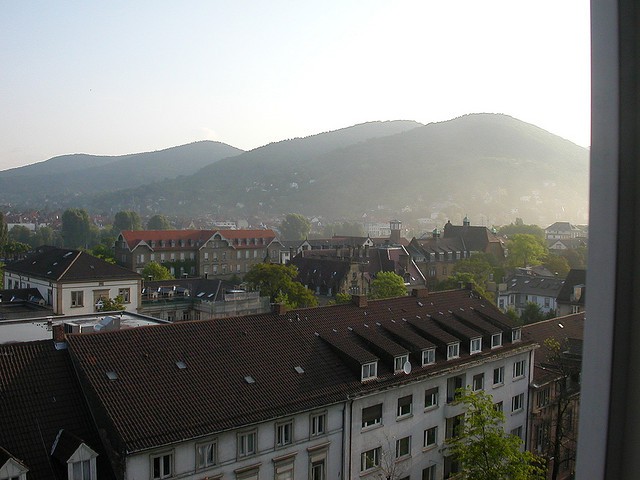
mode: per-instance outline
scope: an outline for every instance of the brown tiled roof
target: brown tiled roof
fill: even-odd
[[[80,438],[95,451],[101,452],[101,443],[74,373],[67,350],[56,350],[53,340],[0,345],[0,447],[21,460],[29,469],[27,479],[55,478],[52,470],[55,466],[51,463],[50,453],[56,437],[61,429],[71,432]],[[99,478],[112,478],[112,473],[106,463],[99,462]]]
[[[454,318],[448,311],[462,306],[473,315],[481,315],[469,308],[487,303],[468,291],[435,292],[421,298],[407,297],[371,301],[364,307],[348,304],[291,311],[283,315],[264,314],[208,321],[196,321],[110,332],[99,335],[68,335],[69,347],[83,378],[108,417],[128,451],[137,451],[267,420],[345,400],[349,397],[437,372],[441,369],[469,361],[469,355],[462,351],[460,358],[452,361],[437,361],[435,365],[414,367],[409,375],[394,375],[394,364],[382,357],[356,333],[367,324],[371,330],[369,342],[381,338],[379,347],[405,352],[413,347],[388,333],[399,325],[411,332],[407,337],[422,337],[424,341],[411,340],[420,347],[431,344],[433,338],[412,325],[428,323],[427,329],[447,339],[457,339],[442,330],[428,315],[443,311],[443,317]],[[379,359],[377,380],[361,383],[360,364]],[[530,344],[505,342],[502,347],[492,350],[487,346],[473,360],[514,349],[531,348]],[[487,304],[487,313],[510,325],[511,320],[494,307]],[[115,372],[117,379],[109,380],[106,372]],[[185,362],[181,369],[175,362]]]
[[[38,248],[37,250],[24,259],[6,266],[5,270],[25,275],[57,281],[69,281],[123,279],[133,279],[140,278],[139,274],[123,267],[111,264],[101,259],[84,252],[76,250],[51,247]]]
[[[523,339],[529,341],[533,341],[539,344],[540,348],[536,350],[534,357],[534,383],[540,384],[551,380],[555,375],[543,367],[548,361],[548,357],[551,353],[549,349],[544,345],[544,341],[549,338],[555,338],[561,345],[570,343],[574,340],[582,340],[586,313],[582,312],[579,313],[550,319],[523,326]]]

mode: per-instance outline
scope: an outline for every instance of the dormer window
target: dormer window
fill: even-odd
[[[423,350],[422,355],[422,366],[430,365],[431,364],[435,363],[435,349],[430,349],[426,350]]]
[[[397,373],[403,371],[403,370],[405,363],[409,361],[409,356],[407,355],[401,355],[394,358],[394,373]]]
[[[491,347],[492,349],[498,347],[502,345],[502,333],[496,333],[498,334],[493,334],[491,337]]]
[[[482,346],[482,338],[475,338],[470,341],[470,354],[476,354],[481,352]]]
[[[447,360],[449,360],[454,359],[459,357],[459,342],[447,345]]]
[[[517,328],[512,330],[512,342],[516,342],[521,340],[521,328]]]
[[[377,377],[377,361],[368,363],[362,365],[362,370],[361,380],[364,381],[374,379]]]

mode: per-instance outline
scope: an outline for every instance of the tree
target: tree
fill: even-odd
[[[162,265],[158,263],[153,261],[148,263],[145,266],[142,273],[144,279],[149,279],[152,281],[156,281],[169,280],[174,278],[168,269]]]
[[[542,349],[547,351],[546,361],[543,366],[550,373],[555,374],[554,388],[549,393],[549,415],[542,414],[537,420],[542,422],[535,426],[543,430],[546,441],[540,442],[544,456],[548,459],[551,466],[551,479],[556,480],[563,465],[574,463],[576,458],[577,434],[573,424],[575,412],[577,411],[580,386],[581,361],[573,355],[565,353],[570,351],[567,338],[561,342],[552,337],[545,339]],[[546,420],[550,421],[545,425]]]
[[[280,232],[284,240],[301,240],[307,237],[311,228],[311,224],[307,218],[302,215],[294,213],[288,213],[285,217],[280,226]]]
[[[169,221],[165,216],[160,214],[156,214],[150,218],[147,224],[147,230],[170,230],[172,227]]]
[[[503,426],[505,419],[504,413],[496,408],[490,395],[481,390],[477,391],[460,390],[457,402],[464,405],[464,418],[453,437],[446,442],[450,452],[460,465],[460,471],[453,477],[457,480],[521,480],[544,479],[544,472],[541,460],[530,452],[521,450],[522,441],[519,437],[506,433]]]
[[[499,228],[499,234],[504,236],[511,237],[517,234],[528,234],[532,235],[541,240],[545,240],[545,233],[543,229],[537,225],[525,225],[521,218],[517,218],[515,224],[513,223],[509,225],[503,226]]]
[[[62,234],[64,246],[71,248],[87,248],[89,244],[91,236],[91,223],[88,213],[82,209],[72,208],[65,211],[62,216]]]
[[[22,225],[14,225],[8,233],[9,241],[13,241],[32,245],[31,244],[31,237],[32,235],[30,230],[26,226]]]
[[[142,230],[142,225],[141,220],[139,216],[136,212],[132,211],[121,211],[115,214],[114,222],[112,227],[112,231],[115,235],[119,234],[122,230]]]
[[[540,264],[547,254],[547,248],[544,241],[530,234],[515,234],[507,244],[509,252],[509,265],[513,267],[526,267],[532,265],[536,265]]]
[[[349,236],[362,237],[366,235],[363,227],[361,223],[357,222],[346,222],[325,225],[323,229],[323,235],[325,238],[329,238],[335,235],[340,236]]]
[[[476,284],[481,285],[486,285],[486,284],[494,273],[494,269],[488,258],[489,254],[480,253],[472,255],[470,258],[459,260],[454,266],[453,273],[468,273],[472,275]]]
[[[93,247],[88,253],[107,262],[111,264],[116,264],[116,262],[114,254],[113,249],[103,244],[98,244]]]
[[[42,245],[61,246],[62,240],[59,232],[55,231],[50,227],[46,226],[42,226],[37,229],[32,238],[31,244],[35,247]]]
[[[309,307],[317,305],[317,300],[311,291],[299,282],[294,281],[297,275],[297,268],[292,265],[286,265],[266,263],[254,264],[244,277],[244,281],[252,288],[260,291],[262,296],[269,296],[272,302],[283,303],[289,308]]]
[[[378,272],[371,284],[371,290],[370,297],[373,299],[381,299],[402,296],[404,296],[408,293],[403,278],[395,273],[390,271],[388,272]]]
[[[566,258],[565,257],[550,253],[544,261],[543,266],[551,272],[555,274],[560,278],[566,278],[567,275],[571,268]]]
[[[478,283],[476,279],[472,273],[463,272],[465,273],[457,273],[437,283],[435,290],[437,291],[457,289],[462,288],[466,288],[468,284],[471,284],[473,289],[492,303],[495,303],[491,294],[490,296],[486,289],[486,282]]]
[[[0,251],[2,250],[8,241],[9,240],[8,235],[8,227],[6,221],[5,223],[4,215],[1,211],[0,214]]]
[[[117,296],[113,299],[109,298],[104,298],[100,300],[101,304],[98,308],[98,311],[111,312],[122,311],[125,309],[124,305],[124,301],[121,296]]]
[[[346,304],[351,303],[352,299],[351,295],[347,293],[337,293],[335,296],[335,300],[336,304]]]

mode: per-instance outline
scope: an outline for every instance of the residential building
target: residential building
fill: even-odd
[[[562,288],[558,294],[557,301],[557,315],[562,316],[585,311],[586,293],[586,269],[571,269],[566,277]]]
[[[578,432],[578,418],[580,399],[580,389],[582,354],[582,345],[585,317],[583,312],[530,324],[523,327],[523,337],[542,346],[536,351],[533,372],[533,380],[530,386],[530,421],[527,444],[530,450],[547,459],[548,478],[556,478],[560,480],[574,478]],[[555,347],[549,344],[549,340],[555,341]]]
[[[458,387],[486,388],[508,413],[505,429],[526,433],[530,364],[536,343],[522,338],[521,329],[490,303],[469,290],[430,293],[417,289],[412,296],[372,301],[356,295],[352,304],[306,309],[215,320],[176,323],[153,328],[123,330],[96,335],[67,335],[68,350],[98,428],[109,440],[106,453],[117,479],[286,478],[332,479],[339,478],[375,478],[386,475],[385,458],[392,458],[412,478],[447,477],[452,463],[446,458],[445,438],[455,433],[462,407],[453,403]]]
[[[564,280],[553,276],[547,276],[524,274],[516,273],[506,280],[497,293],[497,301],[499,308],[505,312],[510,309],[515,310],[518,315],[521,315],[529,303],[534,303],[540,307],[540,311],[544,314],[548,314],[557,311],[556,299],[564,284]]]
[[[584,230],[574,225],[569,222],[556,222],[546,228],[545,229],[545,240],[567,240],[583,236]]]
[[[36,288],[54,314],[60,315],[69,314],[86,314],[101,310],[103,299],[114,299],[121,296],[125,311],[136,312],[140,304],[141,276],[130,270],[107,262],[82,251],[46,246],[38,248],[24,259],[5,265],[4,285],[6,289]]]
[[[254,230],[228,230],[168,230],[122,231],[115,242],[115,255],[117,263],[140,273],[149,262],[155,262],[165,265],[175,277],[194,276],[229,279],[235,277],[241,278],[255,264],[267,260],[278,263],[280,250],[284,250],[273,231],[268,229]]]

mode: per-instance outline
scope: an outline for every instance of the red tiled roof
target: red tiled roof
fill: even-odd
[[[146,243],[155,242],[154,250],[170,249],[172,250],[179,249],[192,250],[202,245],[217,233],[228,240],[259,238],[264,238],[267,242],[273,240],[276,236],[275,231],[268,229],[254,229],[250,230],[135,230],[137,231],[125,230],[120,232],[131,251],[144,241]],[[171,240],[175,241],[175,245],[171,246]],[[161,241],[165,242],[163,246],[159,245]],[[256,247],[251,245],[246,246],[241,247]]]
[[[430,345],[432,338],[403,320],[430,323],[430,329],[438,330],[448,338],[454,338],[428,319],[428,315],[442,310],[444,317],[454,318],[448,311],[462,306],[471,315],[481,315],[470,308],[487,302],[465,290],[432,293],[422,298],[408,297],[371,301],[364,308],[351,304],[296,310],[282,315],[264,314],[208,321],[196,321],[110,332],[99,335],[68,335],[70,351],[90,388],[129,451],[137,451],[267,420],[346,400],[349,396],[389,386],[469,361],[468,346],[463,345],[460,359],[444,362],[440,353],[434,366],[415,366],[408,376],[394,375],[393,364],[383,358],[378,365],[378,380],[361,383],[359,364],[381,358],[355,331],[367,323],[372,331],[371,342],[379,335],[388,339],[384,346],[394,345],[394,355],[399,345],[408,350],[415,341],[402,344],[402,335],[392,336],[384,326],[394,323],[423,338],[423,345]],[[487,346],[472,359],[501,354],[512,349],[531,348],[530,344],[505,342],[502,347],[492,350]],[[487,304],[487,311],[509,326],[512,321],[494,307]],[[117,379],[109,380],[106,372],[115,372]],[[302,367],[305,373],[296,373],[296,366]],[[176,362],[184,362],[185,368],[179,368]],[[347,362],[339,351],[351,359]],[[249,375],[254,382],[245,381]]]

